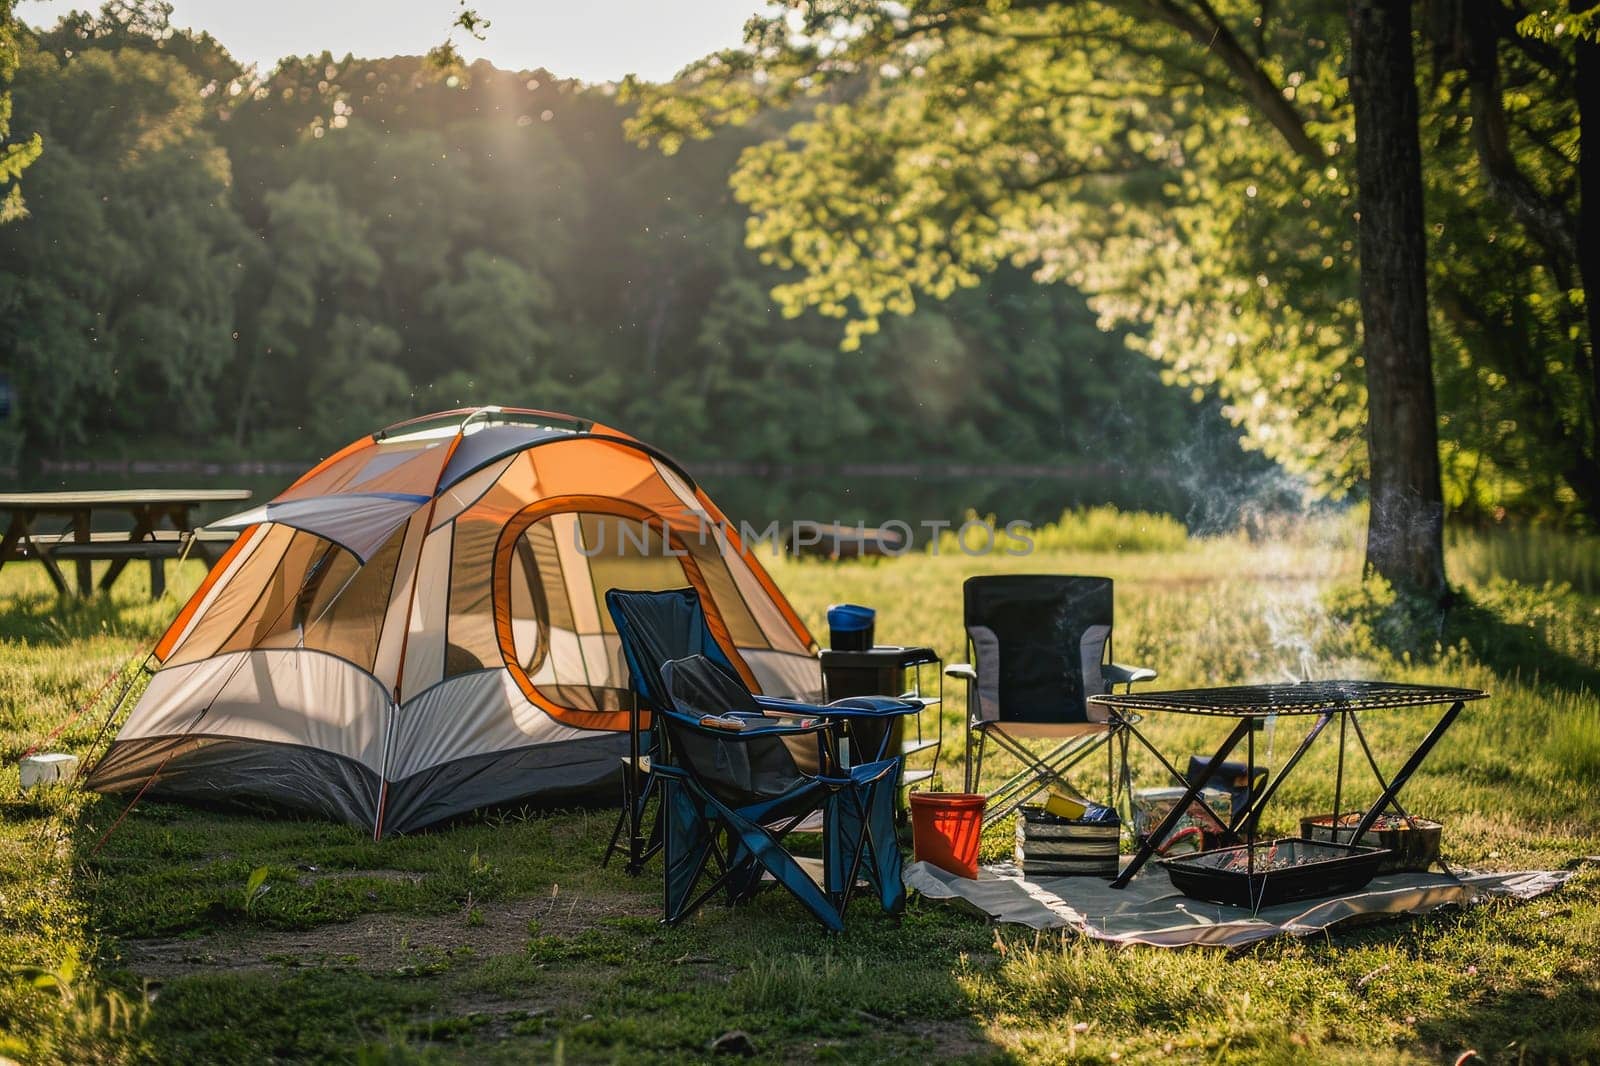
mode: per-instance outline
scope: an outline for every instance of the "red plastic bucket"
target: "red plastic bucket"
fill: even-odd
[[[987,796],[980,794],[932,792],[912,792],[910,798],[915,858],[966,878],[976,878],[982,818]]]

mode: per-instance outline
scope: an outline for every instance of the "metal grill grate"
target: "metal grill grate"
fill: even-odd
[[[1312,681],[1296,683],[1237,686],[1142,693],[1091,696],[1089,702],[1122,711],[1163,712],[1236,718],[1319,714],[1331,711],[1353,711],[1435,705],[1483,699],[1489,695],[1481,690],[1375,681]]]

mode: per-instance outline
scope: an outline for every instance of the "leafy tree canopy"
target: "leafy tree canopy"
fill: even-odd
[[[23,204],[19,179],[22,173],[41,151],[43,141],[36,132],[17,139],[12,136],[13,103],[7,89],[16,71],[18,52],[16,42],[17,26],[13,13],[15,0],[0,0],[0,223],[13,220],[22,214]]]
[[[753,125],[763,139],[742,154],[731,188],[753,212],[745,237],[766,263],[788,272],[772,292],[787,315],[811,309],[843,320],[847,349],[927,298],[944,299],[1006,263],[1086,292],[1102,326],[1130,329],[1130,343],[1159,361],[1166,382],[1220,397],[1247,441],[1335,497],[1360,486],[1365,475],[1365,393],[1356,291],[1352,118],[1346,103],[1344,5],[1327,0],[1291,5],[1175,0],[990,3],[986,0],[791,0],[747,25],[745,45],[703,59],[668,86],[625,85],[638,107],[629,132],[670,152],[726,126]],[[1577,265],[1577,142],[1574,39],[1590,16],[1556,8],[1545,39],[1516,31],[1523,12],[1501,3],[1435,5],[1426,30],[1422,125],[1432,264],[1434,358],[1441,396],[1447,492],[1457,509],[1481,513],[1508,505],[1600,520],[1600,391],[1591,356],[1593,331]],[[774,110],[802,108],[805,119],[786,128],[762,127]]]
[[[1219,497],[1215,485],[1280,479],[1268,463],[1241,455],[1210,398],[1161,381],[1156,365],[1129,350],[1129,330],[1104,330],[1072,284],[1041,287],[1008,264],[864,338],[858,352],[840,352],[835,324],[817,316],[786,318],[768,292],[785,278],[744,245],[745,210],[726,189],[739,154],[808,114],[779,112],[666,157],[630,145],[613,92],[481,64],[440,66],[426,57],[289,57],[268,74],[244,69],[210,37],[171,30],[163,4],[118,5],[22,36],[16,91],[19,120],[43,133],[46,151],[28,178],[32,217],[0,229],[0,363],[17,381],[20,457],[184,448],[304,459],[403,415],[478,401],[564,409],[621,425],[711,471],[712,488],[756,517],[810,507],[829,517],[957,517],[966,506],[1043,519],[1072,502],[1106,501],[1185,512]],[[880,482],[858,499],[823,468],[907,462],[969,466],[978,472],[951,483]],[[818,476],[717,483],[717,460],[819,468]],[[1078,466],[1081,479],[997,479],[981,472],[986,464]]]

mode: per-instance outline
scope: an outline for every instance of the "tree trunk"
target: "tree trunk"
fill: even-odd
[[[1366,568],[1386,578],[1398,590],[1444,605],[1448,594],[1443,561],[1443,504],[1438,453],[1435,389],[1431,366],[1425,267],[1424,216],[1410,0],[1350,0],[1350,88],[1355,117],[1360,290],[1368,396],[1368,437],[1371,506],[1366,553]]]
[[[1575,43],[1576,88],[1580,133],[1578,166],[1579,204],[1577,243],[1577,261],[1585,298],[1584,305],[1587,328],[1587,361],[1580,364],[1592,420],[1588,435],[1590,442],[1600,438],[1600,420],[1600,345],[1600,44],[1581,36]],[[1593,492],[1600,493],[1600,454],[1584,455],[1594,479]],[[1600,522],[1600,506],[1590,506],[1591,521]],[[1592,9],[1594,3],[1573,4],[1574,12]]]

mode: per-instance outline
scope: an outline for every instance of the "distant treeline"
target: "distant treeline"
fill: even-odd
[[[841,352],[839,323],[823,317],[783,318],[767,295],[778,275],[743,247],[744,210],[728,195],[726,178],[742,147],[773,134],[772,119],[667,157],[629,145],[620,128],[625,113],[608,90],[484,65],[446,72],[420,57],[288,59],[266,77],[244,70],[210,37],[171,30],[159,10],[125,6],[22,35],[13,129],[42,133],[46,151],[25,176],[27,218],[0,228],[0,359],[17,397],[0,439],[0,466],[100,455],[290,458],[316,454],[403,416],[460,405],[502,403],[570,411],[623,427],[685,458],[767,465],[915,462],[1081,466],[1110,472],[1086,480],[970,478],[847,495],[827,484],[764,487],[773,497],[756,506],[852,504],[839,518],[901,505],[944,515],[968,505],[1051,518],[1067,503],[1109,502],[1182,511],[1268,473],[1265,462],[1242,454],[1214,404],[1163,384],[1159,367],[1098,327],[1079,292],[1008,268],[945,302],[889,322],[857,352]]]

